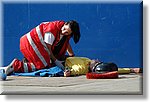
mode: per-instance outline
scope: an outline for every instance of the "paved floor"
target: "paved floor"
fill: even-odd
[[[119,78],[117,79],[86,79],[86,77],[85,75],[76,77],[24,77],[18,76],[20,77],[14,76],[8,76],[8,79],[5,81],[0,81],[1,82],[2,90],[3,90],[1,94],[44,94],[68,94],[66,95],[75,94],[100,94],[104,95],[109,94],[119,94],[117,95],[124,94],[133,94],[138,95],[143,93],[143,84],[142,80],[143,76],[140,74],[126,74],[124,75],[119,75]]]

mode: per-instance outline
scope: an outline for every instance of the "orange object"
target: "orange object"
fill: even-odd
[[[91,73],[93,72],[89,73],[86,73],[86,78],[89,79],[113,79],[118,78],[118,72],[116,71],[111,71],[113,72],[100,73]]]

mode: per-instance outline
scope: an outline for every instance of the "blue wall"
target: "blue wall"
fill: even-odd
[[[3,19],[4,17],[3,23],[4,47],[3,51],[4,51],[3,65],[9,64],[13,58],[23,59],[23,57],[19,49],[19,40],[21,36],[29,31],[40,23],[44,21],[64,20],[66,21],[74,19],[78,21],[80,25],[81,33],[81,38],[79,43],[75,45],[72,39],[71,44],[76,55],[79,56],[84,56],[93,59],[97,59],[101,60],[105,62],[115,62],[120,67],[142,67],[142,15],[142,10],[143,8],[142,3],[112,3],[114,4],[108,3],[59,3],[61,4],[55,3],[32,3],[28,4],[24,3],[3,3]]]

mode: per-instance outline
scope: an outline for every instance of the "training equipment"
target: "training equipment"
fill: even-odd
[[[65,67],[67,68],[71,71],[71,75],[84,75],[82,74],[86,75],[84,74],[88,73],[89,69],[88,71],[89,65],[89,64],[91,61],[91,60],[85,57],[68,57],[65,62]]]
[[[89,79],[113,79],[118,78],[118,72],[116,71],[111,71],[113,72],[101,73],[92,73],[94,72],[88,73],[86,74],[86,78]]]
[[[108,63],[98,62],[98,64],[97,62],[93,68],[92,67],[92,72],[99,73],[104,73],[114,71],[118,71],[118,68],[116,64],[114,63]]]
[[[5,74],[5,70],[4,69],[0,69],[0,79],[4,81],[5,79],[6,81],[7,75]]]
[[[116,64],[114,63],[107,63],[99,62],[95,64],[92,69],[92,72],[86,74],[86,78],[89,79],[111,79],[118,78],[118,68]]]

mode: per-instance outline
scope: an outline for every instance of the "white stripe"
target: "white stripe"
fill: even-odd
[[[50,56],[50,52],[47,47],[42,36],[39,26],[37,26],[36,29],[36,31],[40,40],[40,41],[44,47],[44,48],[48,53]]]
[[[28,68],[27,63],[23,63],[24,67],[24,72],[28,72]]]
[[[27,36],[27,38],[30,44],[37,55],[40,59],[46,68],[47,64],[47,63],[39,51],[37,47],[33,41],[30,35],[30,33],[28,33]]]
[[[44,24],[50,23],[48,22],[41,22]]]
[[[36,69],[33,63],[31,63],[30,62],[31,66],[32,71],[36,71]]]

